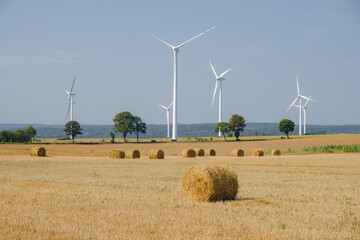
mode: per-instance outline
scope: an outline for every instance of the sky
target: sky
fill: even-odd
[[[297,124],[299,111],[295,108],[286,111],[296,96],[296,75],[299,75],[300,93],[315,100],[308,104],[307,124],[360,124],[360,0],[337,0],[299,1],[295,0],[233,1],[96,1],[0,0],[0,123],[22,123],[65,124],[68,105],[65,89],[70,89],[72,81],[76,75],[74,114],[74,119],[81,124],[113,124],[113,118],[117,113],[128,111],[139,117],[148,124],[166,124],[166,111],[157,104],[169,105],[172,101],[173,85],[173,52],[171,48],[141,30],[145,29],[173,45],[177,45],[212,27],[217,27],[182,47],[178,57],[178,123],[215,123],[218,119],[218,94],[212,108],[211,104],[215,85],[215,78],[209,64],[210,59],[219,74],[232,66],[223,83],[223,121],[228,121],[232,114],[242,115],[247,122],[278,122],[285,118],[290,119]]]

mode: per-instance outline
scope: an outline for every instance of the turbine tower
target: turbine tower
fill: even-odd
[[[142,30],[146,32],[146,33],[150,35],[172,48],[174,56],[174,65],[173,86],[173,121],[172,136],[172,140],[177,140],[177,59],[178,53],[180,48],[186,44],[202,35],[207,32],[215,28],[216,26],[213,27],[205,31],[186,41],[176,46],[174,46],[166,42],[158,37],[147,31],[143,29]]]
[[[170,136],[170,126],[169,128],[170,124],[170,120],[169,122],[170,115],[171,107],[173,103],[172,103],[167,107],[166,107],[160,104],[158,105],[160,106],[166,110],[167,112],[167,138],[171,137]]]
[[[313,101],[312,99],[307,97],[300,94],[299,86],[298,75],[296,75],[297,85],[297,91],[298,93],[296,97],[292,103],[287,110],[288,111],[298,100],[300,104],[296,105],[299,109],[299,135],[302,135],[302,131],[301,120],[302,122],[301,111],[303,106],[302,105],[302,99],[303,99],[314,102]]]
[[[70,91],[64,90],[67,94],[68,96],[68,108],[67,113],[65,119],[68,118],[70,112],[70,121],[73,121],[73,105],[75,102],[73,100],[73,96],[77,95],[71,91],[73,91],[73,89],[74,85],[76,77],[76,75],[72,83],[72,85]]]
[[[302,108],[304,116],[303,119],[304,119],[303,132],[305,136],[306,132],[306,115],[307,105],[311,99],[312,96],[310,96],[310,97],[302,107],[298,106],[300,105],[295,105],[293,106],[297,107],[301,109]]]
[[[228,69],[219,76],[217,74],[210,60],[209,62],[214,74],[216,79],[216,82],[213,96],[212,103],[212,107],[213,107],[215,96],[217,91],[218,85],[220,85],[219,92],[219,121],[217,122],[222,122],[222,81],[223,81],[226,79],[222,77],[233,68]],[[219,130],[218,136],[221,137],[221,133]]]

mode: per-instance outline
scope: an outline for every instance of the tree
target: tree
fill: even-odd
[[[110,132],[110,139],[111,137],[110,143],[114,143],[115,141],[114,142],[115,136],[116,135],[112,132]]]
[[[27,129],[26,128],[25,133],[29,138],[32,144],[32,140],[36,135],[37,133],[35,129],[30,125],[29,125]]]
[[[134,131],[137,136],[137,142],[139,142],[139,133],[146,133],[147,128],[146,123],[142,122],[142,119],[140,117],[136,116],[134,118]]]
[[[229,126],[231,131],[233,131],[236,138],[236,141],[239,141],[240,132],[243,132],[246,126],[245,121],[245,119],[243,117],[236,114],[233,114],[229,121]]]
[[[133,115],[129,112],[127,111],[123,111],[125,112],[119,113],[113,118],[114,126],[114,131],[120,133],[122,133],[124,140],[125,143],[127,134],[132,134],[134,130],[134,125],[135,119]]]
[[[26,142],[30,141],[30,137],[27,135],[26,134],[24,130],[18,129],[19,130],[15,130],[14,133],[13,133],[15,137],[14,142]]]
[[[226,142],[226,133],[230,132],[230,124],[226,122],[219,122],[216,127],[215,130],[215,132],[219,132],[220,131],[223,135]]]
[[[15,138],[14,133],[11,133],[13,132],[6,130],[4,130],[0,132],[1,140],[3,142],[12,142]]]
[[[74,142],[74,140],[77,135],[82,135],[82,129],[80,125],[77,121],[69,121],[65,126],[64,133],[65,131],[66,135],[71,136],[72,140],[73,144]]]
[[[295,123],[288,119],[284,119],[280,121],[279,125],[279,129],[280,131],[285,133],[286,134],[288,139],[289,139],[289,135],[288,134],[289,132],[293,132],[294,131]]]

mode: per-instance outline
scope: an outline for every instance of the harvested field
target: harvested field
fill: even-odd
[[[265,156],[261,158],[246,156],[242,158],[220,156],[196,158],[198,163],[225,164],[231,167],[238,177],[238,194],[235,201],[202,203],[183,201],[181,183],[184,174],[194,163],[178,156],[167,156],[166,162],[151,159],[142,155],[140,159],[109,159],[107,155],[102,157],[64,156],[53,156],[49,155],[46,161],[26,155],[0,156],[0,239],[240,239],[360,239],[360,154],[333,154]]]

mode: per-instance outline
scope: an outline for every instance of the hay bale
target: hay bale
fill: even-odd
[[[149,158],[152,159],[164,159],[164,152],[163,150],[155,149],[156,150],[151,150],[149,154]]]
[[[234,157],[240,157],[244,156],[244,151],[241,149],[233,149],[231,152],[231,156]]]
[[[199,156],[205,156],[205,152],[204,149],[200,149],[202,148],[198,149],[195,149],[195,150],[197,154],[197,156],[201,157]]]
[[[126,153],[126,158],[132,158],[132,159],[136,158],[140,158],[140,151],[135,149],[136,150],[128,150]]]
[[[281,151],[277,149],[273,149],[271,153],[273,155],[271,156],[276,156],[281,155]]]
[[[264,156],[264,152],[261,150],[257,149],[253,149],[252,154],[252,156]]]
[[[238,190],[238,182],[237,177],[233,170],[227,166],[223,165],[203,165],[201,164],[190,167],[186,172],[183,178],[182,183],[182,187],[184,199],[192,201],[197,201],[201,202],[210,201],[217,201],[234,200],[237,194]]]
[[[118,159],[123,158],[125,158],[125,152],[121,150],[113,150],[109,153],[109,157],[112,158]]]
[[[33,156],[46,156],[46,149],[43,147],[35,147],[30,150],[30,155]]]
[[[205,152],[205,156],[216,156],[216,151],[213,149],[206,149]]]
[[[192,149],[184,149],[182,152],[182,157],[185,158],[191,158],[196,157],[196,151]]]

